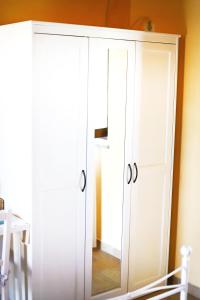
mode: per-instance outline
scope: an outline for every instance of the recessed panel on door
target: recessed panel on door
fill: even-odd
[[[138,288],[162,276],[167,272],[169,239],[171,196],[171,174],[173,158],[172,152],[174,125],[175,82],[175,63],[176,49],[175,45],[152,43],[136,42],[136,78],[134,102],[133,115],[133,141],[132,145],[133,157],[135,164],[133,170],[135,175],[138,170],[138,177],[133,186],[131,200],[130,252],[129,253],[129,291]]]

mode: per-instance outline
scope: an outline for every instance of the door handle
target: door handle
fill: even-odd
[[[130,183],[132,179],[132,168],[130,164],[128,164],[128,167],[130,175],[129,179],[127,180],[127,184],[131,184]]]
[[[138,176],[138,168],[136,163],[134,163],[134,167],[136,172],[135,179],[134,177],[133,182],[134,184],[137,180]]]
[[[83,182],[83,188],[82,186],[81,190],[83,193],[86,187],[86,174],[84,170],[82,170],[81,173],[83,176],[84,181]]]

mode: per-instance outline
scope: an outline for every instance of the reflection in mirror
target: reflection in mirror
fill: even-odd
[[[121,247],[122,225],[122,210],[123,188],[123,180],[121,180],[121,184],[116,184],[120,180],[116,177],[119,177],[118,168],[113,168],[113,166],[115,155],[109,147],[108,145],[96,146],[96,194],[94,206],[93,233],[93,260],[92,293],[94,295],[112,290],[120,287],[121,269]]]
[[[126,125],[125,113],[127,81],[127,50],[123,48],[109,49],[106,56],[108,65],[106,90],[108,99],[107,102],[106,114],[103,119],[102,125],[95,128],[96,137],[95,140],[96,162],[95,167],[96,185],[94,189],[95,193],[94,199],[93,224],[92,274],[92,295],[103,293],[121,287],[122,255],[121,256],[122,234],[122,212],[123,206],[124,178],[124,159],[125,155],[124,151],[125,139],[125,123]],[[107,119],[107,125],[105,128],[105,120]],[[96,113],[99,115],[100,111]]]
[[[120,287],[120,273],[121,243],[121,210],[120,203],[117,203],[117,199],[113,198],[112,195],[115,188],[117,194],[117,188],[114,181],[114,177],[109,167],[109,149],[102,147],[96,147],[96,196],[94,208],[94,228],[93,251],[93,271],[92,294],[94,295]]]

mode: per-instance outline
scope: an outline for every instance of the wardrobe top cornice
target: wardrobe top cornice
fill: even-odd
[[[109,38],[122,40],[133,41],[160,42],[161,43],[177,44],[180,37],[180,35],[176,34],[171,34],[151,32],[139,31],[127,29],[110,28],[106,27],[91,26],[79,25],[60,23],[49,22],[33,21],[26,21],[22,22],[5,25],[0,26],[0,30],[19,29],[31,29],[32,33],[39,34],[47,34],[51,35],[55,34],[77,36],[83,37],[104,38]]]

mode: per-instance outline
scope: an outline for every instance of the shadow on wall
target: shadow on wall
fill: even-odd
[[[0,24],[3,24],[28,20],[49,21],[55,22],[72,23],[88,25],[105,26],[111,27],[128,28],[130,23],[129,17],[130,13],[130,0],[59,0],[32,0],[28,1],[24,0],[12,1],[0,0]]]

